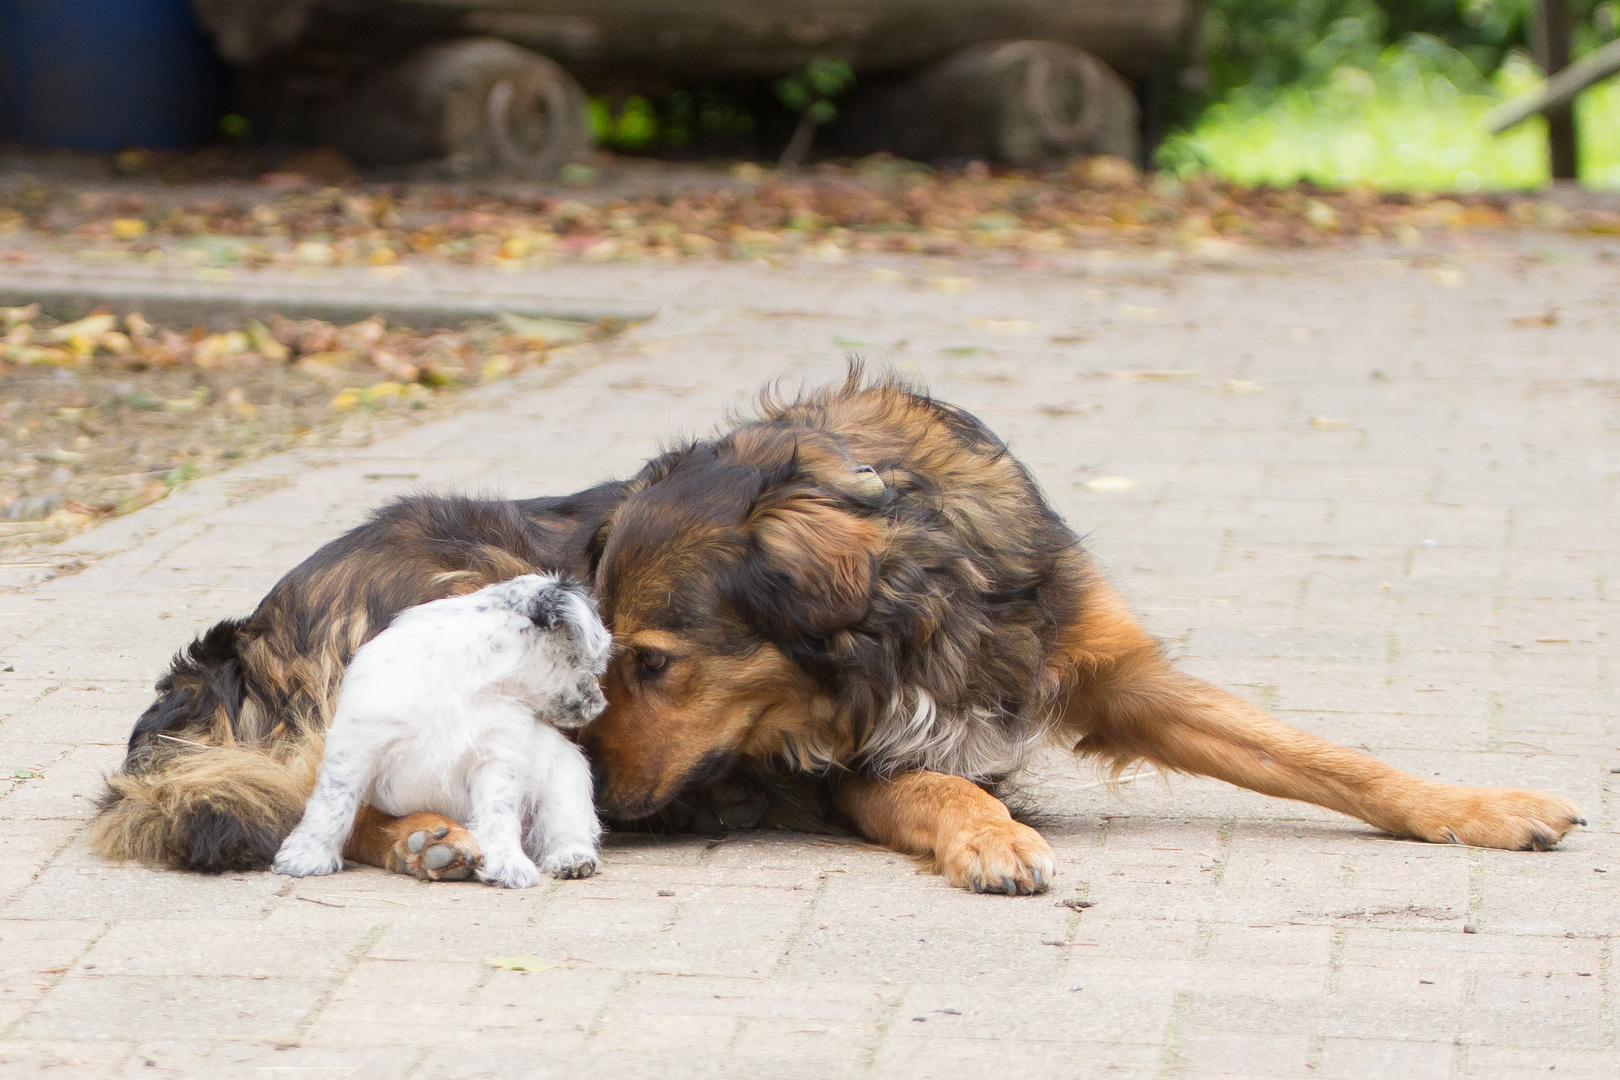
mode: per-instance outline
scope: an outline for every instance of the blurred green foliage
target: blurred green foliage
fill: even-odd
[[[593,134],[599,144],[618,150],[647,151],[657,148],[678,149],[695,144],[744,140],[755,134],[755,119],[747,103],[732,95],[713,90],[684,88],[654,99],[632,94],[616,105],[605,97],[594,97],[590,103]]]
[[[1416,35],[1357,64],[1343,62],[1320,77],[1305,77],[1283,87],[1238,87],[1204,111],[1188,129],[1171,135],[1158,151],[1159,167],[1180,176],[1208,171],[1244,184],[1288,185],[1302,179],[1329,187],[1364,185],[1382,189],[1468,192],[1535,188],[1547,182],[1549,170],[1545,120],[1533,118],[1499,137],[1487,133],[1484,116],[1504,100],[1529,90],[1541,77],[1521,51],[1511,52],[1487,80],[1463,53],[1428,35]],[[1580,175],[1588,185],[1620,188],[1620,79],[1611,79],[1577,98],[1576,117],[1580,138]]]
[[[1529,46],[1529,18],[1535,0],[1207,0],[1204,30],[1211,79],[1209,91],[1216,99],[1239,87],[1267,88],[1323,78],[1344,65],[1371,66],[1389,46],[1427,40],[1430,51],[1464,59],[1480,77],[1493,76],[1513,50]],[[1577,25],[1577,55],[1614,35],[1620,11],[1614,0],[1566,0],[1572,21]]]
[[[799,73],[776,81],[773,88],[779,101],[793,113],[808,114],[817,125],[829,124],[838,114],[832,100],[854,83],[854,71],[847,61],[834,58],[821,58],[812,61]]]

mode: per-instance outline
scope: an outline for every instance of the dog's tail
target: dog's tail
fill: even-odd
[[[105,857],[212,873],[268,867],[282,840],[299,821],[318,767],[323,739],[311,726],[277,724],[265,737],[257,737],[267,705],[250,687],[241,651],[243,622],[231,620],[219,623],[174,658],[169,672],[157,685],[158,697],[136,724],[122,771],[108,778],[90,834],[91,846]]]

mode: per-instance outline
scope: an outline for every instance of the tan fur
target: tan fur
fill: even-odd
[[[90,824],[89,841],[93,850],[109,859],[138,861],[151,865],[177,865],[183,860],[187,839],[184,829],[200,809],[226,814],[281,836],[298,823],[313,785],[323,745],[319,738],[285,746],[290,756],[281,760],[257,750],[186,743],[178,740],[159,766],[137,774],[121,773],[109,777],[103,812]]]

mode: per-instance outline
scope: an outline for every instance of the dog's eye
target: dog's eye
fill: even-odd
[[[661,652],[649,651],[643,651],[638,654],[637,662],[638,670],[643,676],[650,677],[658,674],[664,670],[668,661],[667,655]]]

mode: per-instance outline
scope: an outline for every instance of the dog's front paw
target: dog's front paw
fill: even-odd
[[[481,847],[467,830],[439,815],[428,813],[416,813],[392,823],[398,834],[391,851],[394,870],[428,881],[458,881],[470,879],[484,861]]]
[[[1037,831],[1018,822],[1009,820],[974,826],[949,839],[936,856],[937,868],[949,884],[976,892],[1011,894],[1032,894],[1046,891],[1054,874],[1054,860],[1050,847]]]
[[[1412,834],[1428,841],[1517,850],[1549,851],[1576,825],[1586,824],[1579,808],[1568,799],[1530,790],[1498,788],[1456,788],[1438,785],[1438,795],[1414,815]]]
[[[271,868],[274,873],[297,877],[329,875],[343,869],[343,859],[341,851],[302,837],[295,831],[282,844],[275,857]]]
[[[529,888],[538,885],[542,879],[539,868],[522,853],[509,858],[497,859],[486,858],[477,872],[479,879],[489,884],[505,888]]]
[[[601,865],[596,850],[582,846],[562,849],[546,855],[542,862],[543,869],[553,877],[563,879],[577,879],[589,877],[595,874]]]

